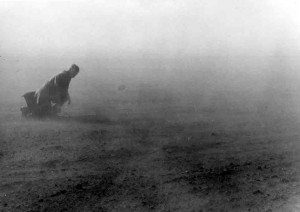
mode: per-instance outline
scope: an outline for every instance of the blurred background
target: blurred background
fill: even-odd
[[[95,100],[104,100],[112,97],[144,101],[148,99],[153,102],[157,98],[172,100],[185,104],[225,110],[247,110],[263,112],[268,108],[278,112],[291,112],[295,115],[299,111],[300,59],[300,37],[300,2],[293,0],[268,0],[258,1],[246,0],[242,1],[234,0],[168,0],[160,1],[156,0],[68,1],[12,1],[0,0],[0,93],[1,103],[12,102],[17,106],[12,111],[18,110],[23,101],[21,95],[27,91],[36,90],[47,80],[62,70],[66,70],[74,63],[81,67],[81,72],[71,83],[70,92],[74,99],[73,103],[97,104]]]

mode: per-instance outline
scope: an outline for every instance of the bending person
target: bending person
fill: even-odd
[[[34,95],[34,99],[36,100],[36,106],[33,112],[37,115],[55,114],[61,111],[61,107],[67,102],[70,104],[71,103],[71,99],[68,91],[71,80],[73,78],[79,73],[79,68],[77,65],[73,64],[68,71],[64,71],[58,74],[53,77],[40,88],[36,91]]]

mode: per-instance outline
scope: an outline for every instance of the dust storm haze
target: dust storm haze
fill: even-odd
[[[211,104],[205,101],[222,98],[228,102],[245,103],[244,107],[258,100],[274,101],[278,96],[285,104],[297,102],[299,86],[299,52],[300,17],[296,11],[300,6],[296,1],[264,1],[260,2],[246,1],[241,2],[232,0],[226,2],[214,0],[190,1],[118,1],[113,1],[1,1],[1,65],[1,99],[12,99],[16,101],[24,92],[36,89],[53,75],[68,68],[74,62],[82,69],[80,75],[72,82],[71,91],[84,94],[86,101],[97,98],[97,89],[103,97],[106,93],[100,91],[106,88],[113,89],[122,83],[129,89],[137,89],[142,84],[148,84],[164,90],[177,98],[187,97],[204,101],[202,104]]]
[[[0,203],[0,211],[104,211],[299,211],[300,171],[299,159],[300,121],[300,3],[295,0],[122,0],[60,1],[0,0]],[[28,119],[21,116],[20,107],[25,105],[23,93],[37,89],[53,76],[68,68],[73,64],[80,66],[80,72],[71,82],[69,91],[72,101],[72,105],[64,105],[61,115],[52,119]]]

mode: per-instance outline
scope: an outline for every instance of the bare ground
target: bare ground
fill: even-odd
[[[260,113],[254,110],[241,111],[233,109],[220,111],[211,107],[198,107],[188,103],[183,106],[167,99],[144,100],[128,102],[115,99],[100,105],[98,111],[91,114],[80,114],[80,106],[73,108],[68,116],[64,114],[61,118],[36,120],[20,118],[20,112],[14,109],[13,103],[8,102],[1,108],[0,147],[0,211],[167,211],[300,211],[300,165],[299,142],[300,138],[299,123],[290,115],[278,113]]]

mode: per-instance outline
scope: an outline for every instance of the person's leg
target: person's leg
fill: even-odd
[[[33,110],[33,114],[38,117],[42,117],[44,116],[51,115],[51,98],[49,89],[50,89],[49,85],[51,84],[47,83],[43,86],[43,87],[37,90],[34,95],[35,101],[36,102],[35,106]]]
[[[68,101],[68,99],[65,94],[58,93],[53,99],[51,104],[52,108],[52,114],[54,115],[58,115],[56,114],[61,113],[61,109],[64,104]]]
[[[33,116],[38,117],[43,117],[51,114],[51,105],[50,101],[44,100],[45,101],[40,101],[39,104],[36,104],[33,109],[32,112]]]

